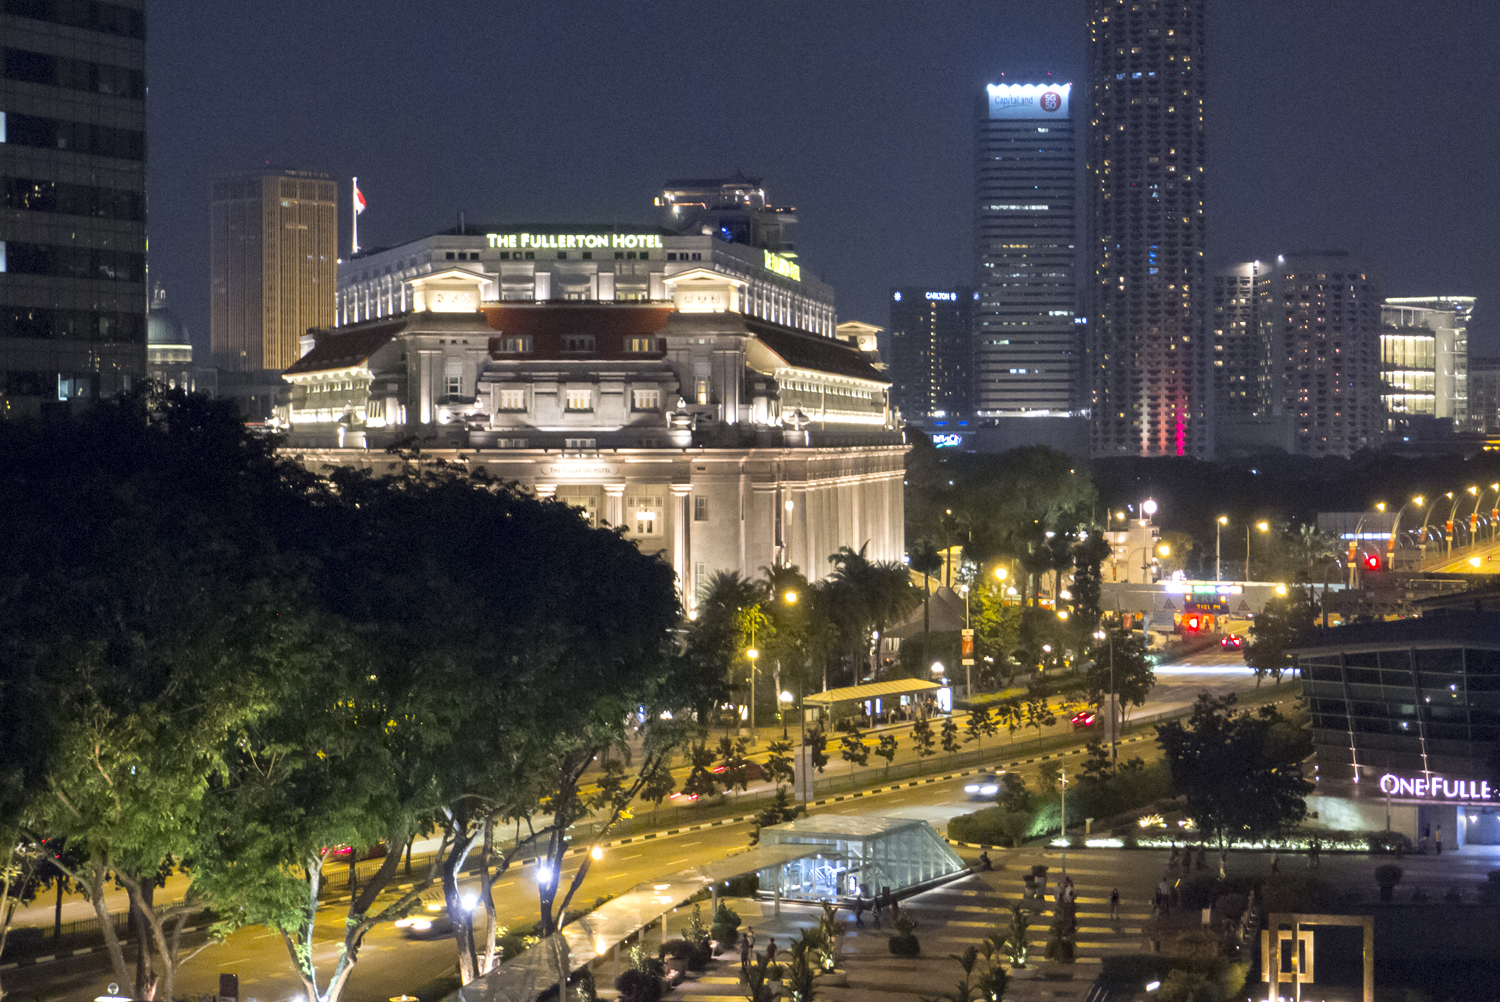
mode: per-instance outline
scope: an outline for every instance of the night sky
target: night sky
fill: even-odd
[[[835,286],[840,318],[888,323],[887,290],[897,284],[953,285],[970,277],[973,97],[985,81],[1051,69],[1055,78],[1085,84],[1085,4],[1080,0],[744,2],[363,2],[260,0],[242,4],[155,0],[148,5],[150,267],[202,351],[208,348],[208,180],[218,172],[271,165],[324,171],[341,180],[341,254],[348,251],[348,176],[356,174],[370,206],[360,219],[362,246],[390,246],[453,226],[461,209],[470,223],[655,221],[652,200],[667,178],[745,173],[762,178],[770,200],[798,207],[800,263]],[[1500,4],[1461,0],[1208,0],[1208,222],[1210,266],[1303,249],[1345,248],[1370,260],[1389,295],[1466,294],[1479,296],[1470,354],[1500,354],[1500,75],[1494,71]],[[1075,90],[1075,122],[1086,104]]]

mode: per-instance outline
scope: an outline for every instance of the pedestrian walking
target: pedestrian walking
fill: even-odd
[[[979,860],[982,871],[992,871],[992,863],[986,851],[981,853]]]
[[[747,933],[747,935],[741,937],[740,944],[740,955],[742,967],[748,967],[752,948],[751,935]]]
[[[879,892],[874,896],[873,907],[873,925],[875,930],[881,930],[881,921],[883,906],[883,897]]]
[[[1435,841],[1435,849],[1436,855],[1440,856],[1442,853],[1442,827],[1440,823],[1436,828]]]
[[[1170,903],[1171,888],[1164,876],[1160,882],[1157,891],[1160,909],[1163,914],[1168,914],[1170,910],[1169,901]]]
[[[767,966],[774,964],[777,950],[775,942],[773,937],[768,937],[766,949]]]
[[[1064,897],[1064,902],[1068,904],[1074,904],[1076,901],[1076,891],[1071,876],[1066,881]]]
[[[1277,874],[1280,872],[1279,857],[1279,853],[1275,848],[1273,850],[1271,865],[1271,874]]]
[[[1169,867],[1175,868],[1179,861],[1179,850],[1174,841],[1172,848],[1169,863]]]
[[[750,952],[754,952],[756,943],[756,937],[754,931],[753,926],[747,926],[747,928],[744,939],[747,948]]]
[[[863,921],[862,917],[865,910],[865,903],[861,897],[856,897],[855,903],[853,909],[856,928],[863,928]]]
[[[1120,897],[1118,888],[1113,889],[1109,900],[1110,908],[1110,917],[1112,921],[1118,921],[1119,917],[1119,913]]]

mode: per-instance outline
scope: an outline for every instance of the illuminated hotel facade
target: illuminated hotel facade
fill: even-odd
[[[1155,0],[1149,3],[1091,0],[1089,49],[1091,60],[1087,173],[1089,204],[1087,362],[1091,392],[1091,450],[1095,456],[1186,456],[1211,459],[1214,451],[1211,352],[1206,330],[1204,179],[1204,0]]]
[[[902,481],[906,449],[867,327],[850,339],[756,316],[751,280],[712,266],[713,243],[654,243],[633,260],[646,296],[562,298],[504,297],[505,272],[485,268],[485,251],[527,252],[488,244],[478,259],[438,258],[439,266],[404,278],[392,311],[307,335],[304,355],[284,372],[291,400],[277,412],[290,454],[314,469],[333,464],[384,471],[395,463],[387,447],[410,446],[573,504],[591,521],[624,527],[627,537],[672,563],[689,607],[711,574],[726,569],[756,578],[765,566],[794,563],[816,580],[830,572],[829,556],[845,545],[879,561],[899,560],[904,550]],[[622,261],[610,254],[593,258],[601,277]],[[664,253],[695,253],[699,262],[657,262]]]
[[[789,236],[796,217],[789,208],[767,205],[759,181],[738,176],[728,179],[670,181],[657,199],[663,224],[655,227],[579,224],[457,228],[391,248],[363,253],[339,266],[336,324],[341,326],[410,311],[415,279],[456,266],[485,275],[484,300],[506,302],[584,301],[611,302],[665,300],[668,277],[697,268],[710,268],[742,282],[741,306],[747,315],[828,337],[835,337],[837,322],[833,289],[801,266]]]

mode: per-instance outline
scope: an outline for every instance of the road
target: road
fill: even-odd
[[[179,998],[214,994],[221,971],[239,974],[242,999],[289,1000],[302,994],[281,938],[260,926],[242,930],[221,944],[205,944],[202,932],[187,935],[177,990]],[[741,822],[613,848],[593,864],[575,900],[582,901],[618,892],[655,877],[719,859],[748,844],[750,826]],[[348,1002],[381,1002],[416,989],[455,968],[452,940],[412,941],[388,925],[374,930],[368,937],[346,991]],[[44,1002],[87,1002],[100,995],[111,978],[107,958],[100,952],[3,972],[5,988],[19,1000],[34,999]],[[1158,670],[1159,683],[1139,716],[1188,706],[1205,687],[1217,693],[1254,688],[1254,679],[1238,655],[1213,652]],[[812,813],[871,813],[924,819],[943,831],[949,818],[976,807],[962,794],[962,780],[952,780],[815,808]],[[496,884],[496,905],[501,924],[519,924],[536,920],[535,868],[526,866]],[[318,913],[316,958],[324,971],[330,968],[337,953],[348,899],[328,899]],[[1155,758],[1155,745],[1144,737],[1126,745],[1129,755]],[[1002,745],[996,747],[995,763],[1007,763],[1013,754]],[[570,880],[582,858],[572,859],[562,879]],[[43,907],[44,921],[50,921],[51,907]],[[1026,778],[1034,784],[1034,766]],[[687,921],[686,911],[673,924]]]

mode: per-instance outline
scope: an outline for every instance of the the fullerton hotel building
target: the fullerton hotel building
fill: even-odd
[[[904,440],[874,348],[874,328],[855,323],[828,330],[831,312],[808,310],[803,325],[753,315],[747,309],[751,279],[701,264],[651,274],[646,295],[633,299],[538,297],[521,298],[504,298],[505,283],[479,266],[456,262],[406,279],[403,298],[356,322],[308,333],[301,358],[284,371],[291,402],[278,410],[291,453],[313,469],[330,463],[388,471],[398,463],[389,446],[421,447],[423,453],[482,467],[492,475],[576,506],[592,522],[623,526],[630,539],[673,562],[690,609],[707,577],[722,569],[757,578],[764,567],[791,562],[815,579],[830,571],[829,556],[845,545],[883,562],[902,559]],[[766,275],[759,281],[763,292],[784,275]],[[763,265],[769,273],[785,267],[779,259]]]

